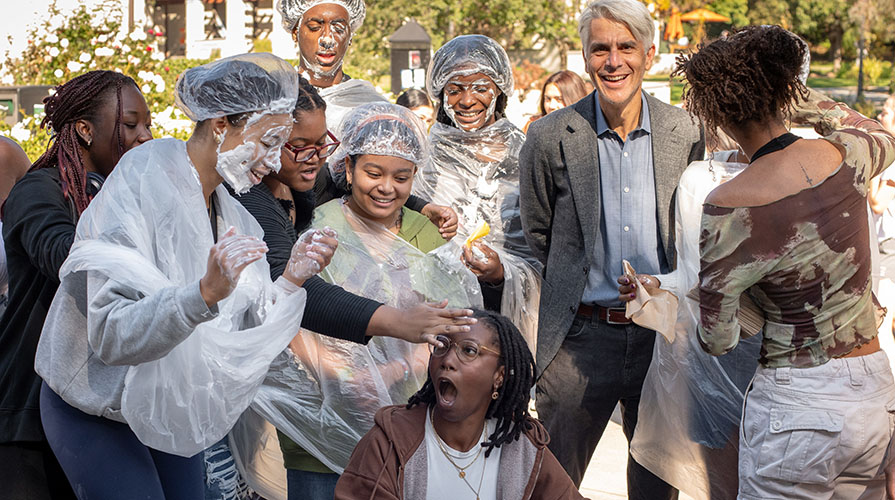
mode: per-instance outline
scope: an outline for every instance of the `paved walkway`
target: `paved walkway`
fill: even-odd
[[[620,424],[610,421],[604,433],[585,474],[580,490],[583,495],[593,500],[617,500],[627,498],[626,477],[627,443]],[[691,497],[682,493],[678,499],[682,500],[692,500]]]

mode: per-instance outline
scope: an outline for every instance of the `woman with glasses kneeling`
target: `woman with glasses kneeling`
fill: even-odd
[[[544,427],[528,414],[529,393],[534,381],[533,359],[521,333],[507,318],[493,312],[476,310],[472,315],[479,320],[469,332],[437,336],[442,346],[432,348],[426,382],[407,404],[382,408],[376,414],[375,425],[358,444],[336,488],[336,499],[426,499],[430,500],[463,498],[490,499],[575,499],[582,498],[569,477],[546,446],[550,440]]]

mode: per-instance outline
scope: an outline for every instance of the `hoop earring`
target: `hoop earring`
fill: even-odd
[[[498,391],[496,389],[491,395],[492,400],[494,400],[498,399],[499,395]]]

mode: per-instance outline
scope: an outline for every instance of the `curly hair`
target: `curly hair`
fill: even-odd
[[[505,376],[503,385],[498,389],[498,397],[490,402],[485,419],[496,418],[495,430],[482,445],[485,449],[485,457],[489,456],[492,449],[518,439],[523,431],[527,430],[532,426],[528,409],[531,388],[535,382],[535,363],[528,345],[518,328],[506,317],[491,311],[473,309],[472,317],[476,318],[484,325],[497,335],[501,352],[499,366],[505,366]],[[409,399],[407,409],[422,403],[431,408],[436,403],[435,387],[430,375],[420,390]]]
[[[779,26],[749,26],[706,45],[701,43],[697,53],[679,56],[673,76],[682,76],[686,81],[683,99],[686,109],[702,120],[709,132],[728,125],[760,122],[792,111],[797,99],[807,97],[808,90],[799,78],[801,67],[807,55],[807,46],[791,33]]]
[[[116,108],[114,130],[118,159],[124,154],[124,148],[121,130],[121,90],[124,85],[131,85],[138,88],[133,79],[113,71],[99,70],[83,74],[55,88],[55,93],[44,99],[45,115],[40,126],[52,132],[52,141],[46,151],[32,166],[30,170],[55,167],[59,169],[64,197],[72,199],[79,215],[85,210],[90,200],[86,191],[87,175],[80,149],[88,144],[76,133],[75,126],[78,120],[94,121],[102,108],[107,105],[107,96],[114,92],[116,99]]]

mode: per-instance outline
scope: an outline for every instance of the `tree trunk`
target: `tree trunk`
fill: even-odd
[[[842,62],[842,45],[843,31],[840,25],[831,28],[829,36],[830,44],[830,52],[833,64],[833,71],[836,75],[840,71]]]

